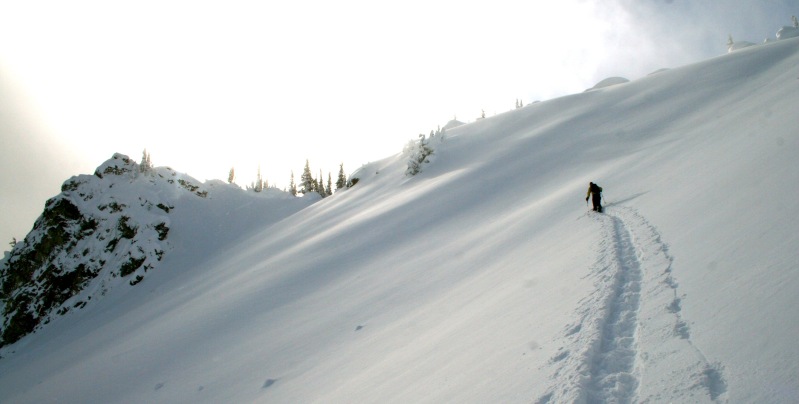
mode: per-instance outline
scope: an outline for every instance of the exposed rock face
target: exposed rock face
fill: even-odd
[[[0,345],[11,344],[50,320],[51,316],[84,307],[91,299],[104,295],[109,288],[122,284],[135,285],[143,280],[147,272],[155,269],[169,250],[170,213],[174,208],[176,198],[185,196],[206,197],[207,191],[197,181],[165,167],[142,171],[139,165],[126,156],[117,153],[90,175],[80,175],[71,178],[64,183],[60,194],[47,201],[44,211],[35,223],[32,231],[7,254],[0,263]]]

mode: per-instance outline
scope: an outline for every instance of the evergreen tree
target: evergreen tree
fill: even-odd
[[[306,163],[300,180],[301,182],[301,186],[300,193],[306,194],[314,191],[314,186],[313,184],[314,180],[311,173],[309,163],[306,158]]]
[[[327,195],[325,191],[324,179],[321,168],[319,172],[319,177],[317,181],[316,182],[316,190],[323,198],[327,196]]]
[[[728,39],[727,46],[729,47],[734,45],[734,42],[732,37],[731,34],[728,34]]]
[[[344,163],[341,163],[339,172],[336,184],[336,188],[337,192],[338,190],[346,187],[347,183],[347,179],[344,171],[343,164]]]
[[[325,191],[325,192],[328,196],[333,194],[332,185],[332,176],[329,172],[328,174],[328,176],[327,185]]]
[[[799,28],[799,20],[796,16],[792,16],[793,27],[795,28]]]
[[[296,196],[298,191],[296,185],[294,177],[293,170],[291,172],[289,189],[288,191],[292,196]]]
[[[428,157],[433,154],[434,150],[430,145],[424,134],[419,134],[419,142],[410,141],[404,151],[409,157],[408,162],[408,166],[405,174],[411,176],[418,174],[421,170],[423,163],[429,163]]]
[[[253,187],[253,188],[255,192],[259,192],[263,191],[264,187],[264,182],[261,173],[260,166],[259,164],[255,183]]]
[[[229,172],[228,181],[229,184],[234,184],[235,178],[235,172],[233,167],[232,166]]]

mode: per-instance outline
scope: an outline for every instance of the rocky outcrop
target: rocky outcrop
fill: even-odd
[[[112,286],[135,285],[143,280],[147,272],[156,269],[169,249],[170,213],[174,208],[176,198],[188,195],[201,198],[208,194],[203,185],[191,178],[164,167],[143,169],[127,156],[116,154],[90,175],[81,175],[70,178],[63,184],[61,193],[47,201],[44,210],[25,239],[15,245],[0,263],[0,346],[12,343],[49,321],[51,317],[84,307],[92,299],[101,298]]]

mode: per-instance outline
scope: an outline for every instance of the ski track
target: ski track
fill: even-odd
[[[604,214],[589,213],[583,216],[599,222],[601,231],[597,259],[587,276],[594,278],[595,290],[581,301],[576,312],[577,320],[567,326],[561,341],[566,341],[548,363],[554,368],[547,393],[537,399],[536,403],[643,403],[664,401],[710,403],[727,401],[727,387],[721,364],[711,363],[690,339],[690,328],[681,313],[682,298],[678,293],[678,285],[672,275],[672,257],[656,228],[631,207],[611,206]]]

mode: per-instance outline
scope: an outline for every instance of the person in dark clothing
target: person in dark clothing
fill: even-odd
[[[591,196],[593,205],[593,210],[602,213],[603,209],[601,205],[601,196],[602,188],[596,184],[590,181],[586,199],[586,203]]]

